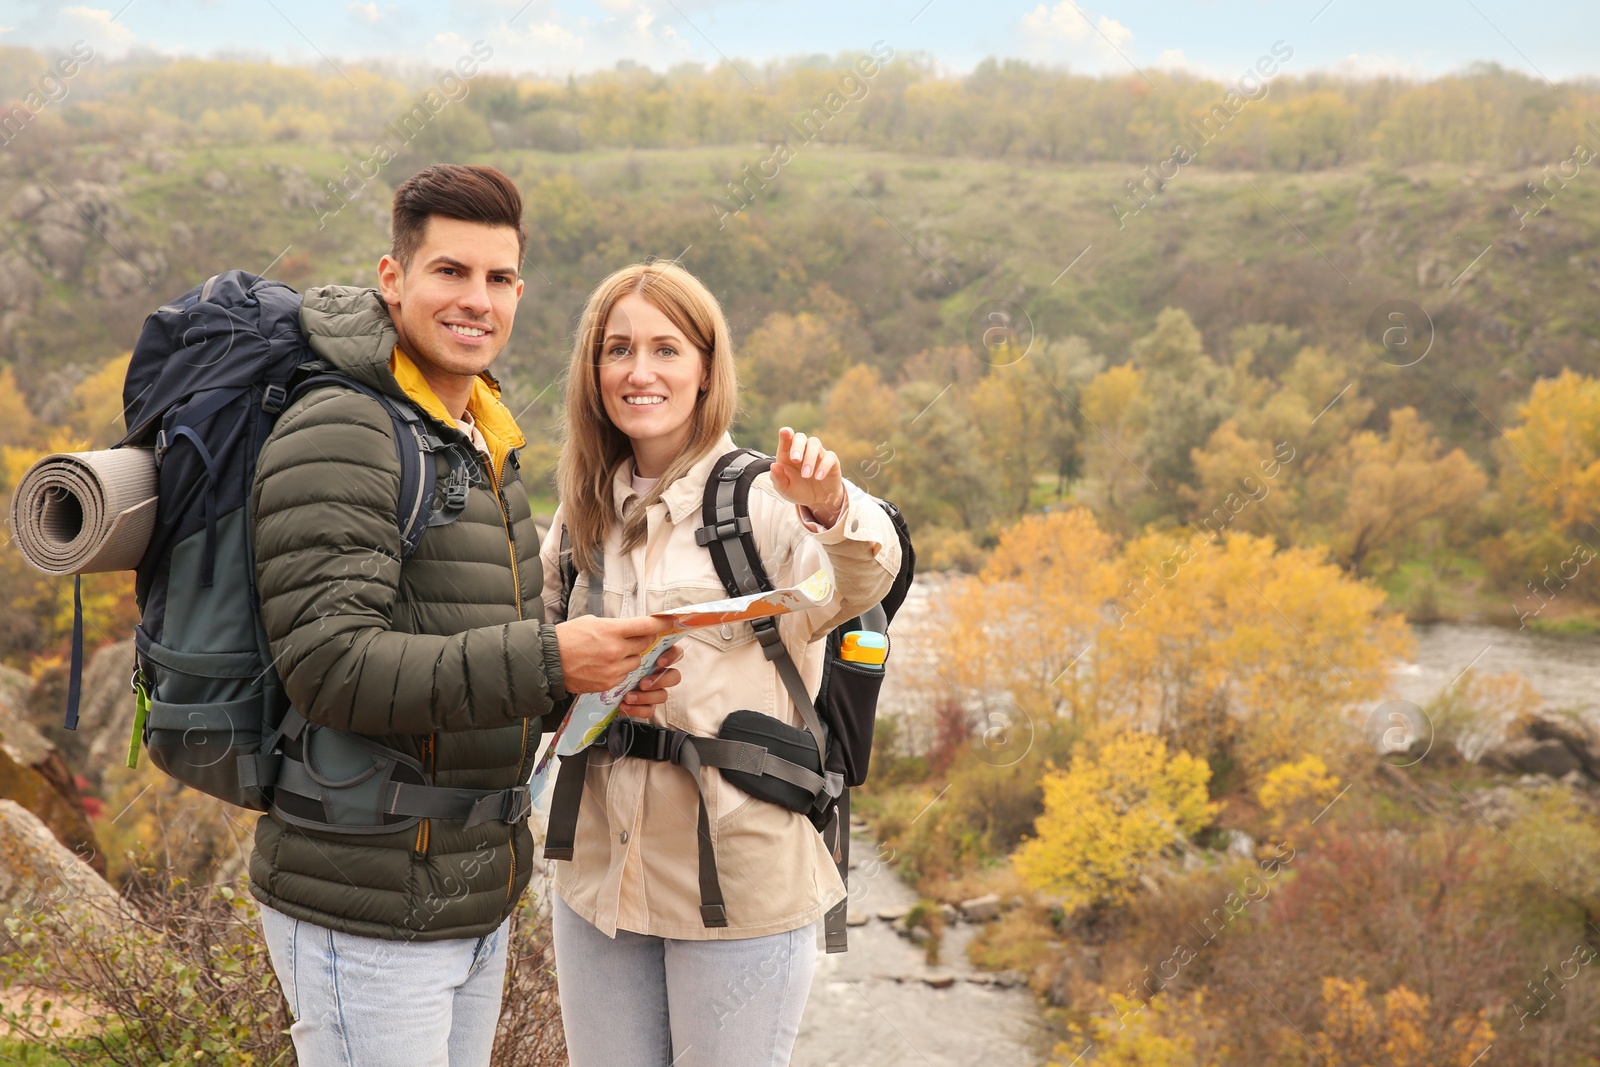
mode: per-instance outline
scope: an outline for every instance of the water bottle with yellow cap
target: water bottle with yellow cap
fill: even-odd
[[[843,638],[840,653],[841,660],[867,667],[883,668],[888,652],[888,639],[886,633],[870,630],[854,630],[846,633]]]

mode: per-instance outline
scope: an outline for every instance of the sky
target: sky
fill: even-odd
[[[611,68],[624,59],[660,70],[684,62],[707,66],[729,62],[749,71],[765,60],[871,49],[878,41],[899,53],[924,53],[948,73],[964,73],[987,57],[1016,58],[1096,75],[1175,68],[1231,80],[1279,44],[1293,51],[1283,71],[1433,77],[1483,60],[1551,81],[1600,76],[1600,1],[1583,0],[1296,0],[885,0],[377,0],[0,0],[0,43],[57,51],[84,39],[100,54],[115,56],[135,49],[190,56],[252,56],[329,68],[368,58],[446,66],[484,40],[494,52],[485,69],[555,75]]]

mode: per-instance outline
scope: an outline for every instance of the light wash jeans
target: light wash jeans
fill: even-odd
[[[816,964],[816,924],[780,934],[737,940],[675,940],[618,930],[615,940],[606,936],[556,896],[553,905],[553,936],[563,1024],[572,1067],[782,1067],[789,1063]]]
[[[509,920],[486,937],[419,942],[378,939],[337,932],[261,906],[261,922],[273,966],[285,994],[293,1020],[290,1033],[301,1067],[488,1067],[500,1010],[507,957]]]

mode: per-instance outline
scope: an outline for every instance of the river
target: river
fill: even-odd
[[[1478,624],[1441,623],[1412,626],[1416,648],[1414,657],[1397,663],[1390,679],[1391,696],[1423,705],[1470,667],[1481,673],[1518,672],[1537,690],[1545,706],[1580,709],[1592,716],[1600,714],[1600,637],[1593,635],[1555,635]]]

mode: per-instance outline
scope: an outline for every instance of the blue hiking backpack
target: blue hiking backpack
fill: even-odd
[[[288,822],[343,832],[391,832],[426,817],[486,819],[521,806],[508,792],[436,788],[416,760],[362,736],[310,725],[288,704],[259,615],[249,500],[259,454],[283,409],[311,390],[333,386],[367,395],[387,411],[402,472],[397,514],[404,560],[414,552],[427,526],[453,522],[465,505],[474,461],[464,445],[442,441],[414,406],[339,374],[315,358],[299,326],[301,296],[285,284],[235,270],[219,274],[148,316],[134,350],[124,385],[126,435],[116,447],[153,447],[158,467],[158,502],[154,533],[137,571],[136,665],[131,684],[138,704],[128,763],[133,767],[141,740],[153,763],[173,778],[236,806],[275,812],[274,795],[288,790],[301,799]],[[82,653],[81,610],[75,619],[67,727],[75,728]],[[324,818],[306,817],[306,798]],[[284,756],[285,741],[292,742],[296,759]]]

